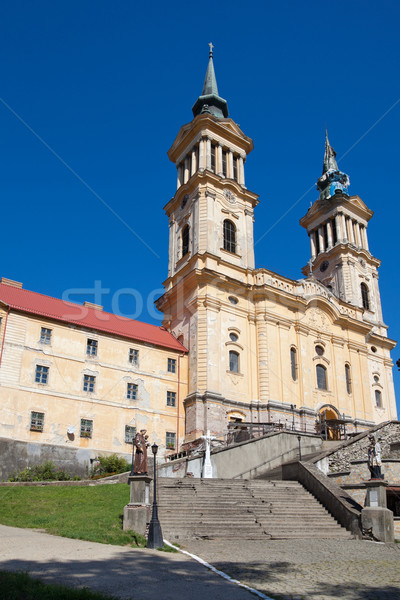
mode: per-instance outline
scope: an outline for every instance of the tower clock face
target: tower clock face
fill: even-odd
[[[327,267],[328,269],[329,263],[329,262],[325,260],[326,261],[323,261],[320,267],[320,271],[322,272],[326,271]]]
[[[235,195],[232,191],[228,190],[224,190],[223,195],[224,193],[224,196],[228,201],[229,202],[233,204],[234,203],[236,199]]]

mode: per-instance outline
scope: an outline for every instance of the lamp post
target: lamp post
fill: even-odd
[[[291,403],[292,417],[292,431],[296,430],[295,429],[295,422],[294,411],[296,407],[296,405],[292,404]]]
[[[156,463],[156,455],[158,450],[158,446],[155,442],[151,447],[154,458],[154,491],[152,513],[152,517],[150,522],[149,529],[147,544],[147,548],[155,549],[164,546],[162,532],[160,523],[158,519],[157,501],[156,490],[157,490],[156,483],[157,476]]]
[[[301,452],[301,436],[299,435],[297,436],[299,447],[299,461],[303,460],[302,459]]]

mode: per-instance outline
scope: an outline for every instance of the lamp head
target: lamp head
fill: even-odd
[[[158,451],[158,445],[155,443],[153,443],[153,445],[151,447],[153,455],[156,455]]]

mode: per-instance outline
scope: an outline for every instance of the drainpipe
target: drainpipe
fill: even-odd
[[[7,311],[5,323],[4,328],[2,343],[0,355],[0,366],[1,366],[3,354],[4,345],[6,332],[7,325],[9,312],[10,312],[10,306],[8,306]]]
[[[180,407],[180,360],[184,355],[185,354],[182,354],[178,355],[178,381],[177,402],[177,424],[176,449],[176,453],[180,452],[179,451],[179,429]]]

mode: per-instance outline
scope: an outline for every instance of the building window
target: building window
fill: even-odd
[[[327,376],[326,369],[323,365],[319,364],[316,365],[317,386],[318,388],[323,390],[327,390]]]
[[[365,283],[361,283],[361,289],[362,305],[364,309],[368,310],[370,309],[369,294],[368,288],[366,284]]]
[[[238,300],[237,298],[233,296],[229,296],[228,298],[229,302],[233,305],[237,305],[238,304]]]
[[[176,445],[176,433],[174,432],[166,432],[166,448],[169,449],[175,449]]]
[[[382,408],[382,395],[380,390],[375,390],[375,397],[376,407],[378,408]]]
[[[172,373],[176,373],[176,359],[168,358],[168,363],[167,368],[168,372]]]
[[[35,382],[38,383],[43,384],[47,384],[48,382],[49,368],[50,367],[39,365],[36,366],[35,377]]]
[[[351,377],[351,371],[350,366],[349,364],[345,364],[345,372],[346,386],[346,390],[348,394],[351,394],[352,392]]]
[[[293,381],[297,381],[297,352],[296,348],[292,347],[290,350],[291,370],[291,374]]]
[[[138,366],[139,360],[139,350],[131,348],[129,350],[129,363],[135,366]]]
[[[84,375],[83,390],[83,391],[93,393],[95,390],[95,385],[96,377],[94,376],[88,375]]]
[[[126,395],[127,399],[132,400],[136,400],[138,387],[136,384],[131,383],[127,383],[127,391]]]
[[[86,354],[89,356],[97,356],[98,342],[97,340],[93,339],[87,339],[87,345]]]
[[[229,220],[224,220],[223,225],[223,249],[233,253],[237,252],[236,251],[236,228],[234,224]]]
[[[176,403],[176,392],[168,391],[167,392],[167,406],[175,407]]]
[[[318,356],[323,356],[324,354],[324,349],[321,345],[317,345],[315,348],[315,351]]]
[[[316,252],[317,256],[320,252],[320,241],[318,229],[313,232],[314,234],[315,244]]]
[[[85,419],[81,419],[80,424],[80,437],[87,438],[92,438],[93,428],[93,420]]]
[[[227,175],[227,152],[223,150],[222,153],[222,173],[225,178]]]
[[[229,335],[230,340],[233,342],[237,342],[238,338],[238,335],[236,333],[232,332]]]
[[[126,425],[125,428],[125,443],[128,444],[132,444],[135,438],[136,434],[136,427],[130,425]]]
[[[32,411],[31,413],[30,426],[30,430],[32,431],[43,432],[44,424],[44,413],[40,412],[36,412]]]
[[[183,228],[182,233],[182,257],[189,253],[189,225],[187,225]]]
[[[231,372],[238,373],[239,371],[239,355],[237,352],[233,351],[229,351],[229,371]]]
[[[51,336],[52,330],[47,328],[42,327],[41,330],[40,339],[40,343],[45,344],[50,344],[51,342]]]

